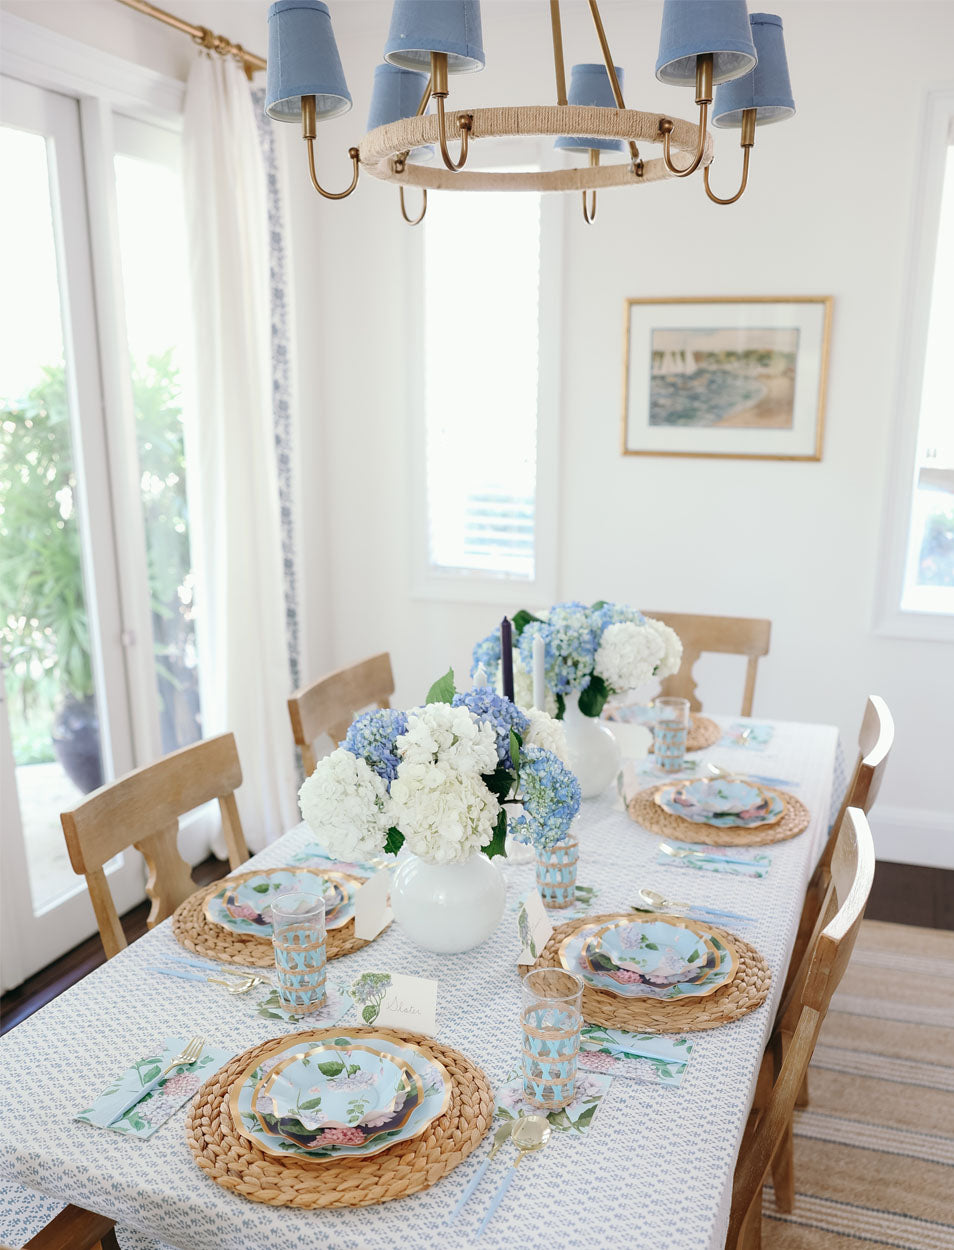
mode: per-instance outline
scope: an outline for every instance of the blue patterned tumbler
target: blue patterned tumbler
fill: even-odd
[[[279,994],[284,1010],[302,1015],[318,1010],[326,1002],[325,902],[320,895],[296,892],[280,896],[271,906],[273,938]]]
[[[521,1070],[525,1100],[547,1111],[557,1110],[568,1105],[575,1098],[578,1059],[582,1021],[582,979],[574,974],[556,968],[541,968],[530,971],[523,979],[521,1020],[522,1032]]]

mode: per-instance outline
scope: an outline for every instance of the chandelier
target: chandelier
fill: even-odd
[[[344,199],[356,189],[360,171],[398,185],[402,217],[413,226],[424,218],[428,190],[512,190],[581,192],[585,221],[595,220],[597,191],[689,176],[701,169],[706,194],[715,204],[734,204],[745,190],[756,127],[786,119],[795,113],[779,16],[747,12],[746,0],[665,0],[656,76],[663,83],[694,87],[699,122],[626,108],[623,93],[624,70],[615,63],[596,0],[587,0],[603,58],[602,63],[573,65],[567,92],[559,0],[550,0],[556,104],[448,110],[450,77],[478,71],[485,66],[479,0],[395,0],[383,63],[376,67],[368,129],[359,146],[348,149],[354,169],[349,187],[333,193],[319,183],[316,162],[318,122],[338,116],[352,106],[325,0],[277,0],[269,9],[266,111],[273,120],[301,123],[312,185],[324,199]],[[589,156],[586,164],[575,168],[492,172],[467,167],[472,145],[482,138],[553,136],[556,148]],[[739,129],[743,159],[740,185],[733,196],[719,197],[709,184],[713,151],[711,125]],[[409,216],[403,194],[408,186],[421,189],[424,203],[418,215]],[[661,155],[644,160],[639,145],[661,144]],[[602,154],[624,152],[625,161],[601,164]]]

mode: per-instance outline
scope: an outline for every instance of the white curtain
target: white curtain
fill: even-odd
[[[272,412],[268,242],[265,174],[248,81],[236,61],[201,53],[193,64],[187,87],[183,136],[184,166],[194,323],[196,327],[196,400],[186,426],[191,543],[196,576],[197,641],[204,737],[230,729],[236,737],[244,774],[237,800],[250,849],[258,849],[298,821],[294,759],[286,702],[290,689],[283,583],[279,500]]]

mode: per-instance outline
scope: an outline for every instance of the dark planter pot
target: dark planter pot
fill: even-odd
[[[52,740],[56,757],[67,775],[84,795],[104,784],[100,748],[100,732],[94,697],[89,695],[81,700],[67,695],[57,713],[53,724]]]

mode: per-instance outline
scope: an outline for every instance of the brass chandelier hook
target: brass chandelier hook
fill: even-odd
[[[402,184],[399,188],[399,197],[401,214],[405,222],[412,226],[416,226],[423,220],[427,210],[427,189],[422,187],[422,206],[419,215],[412,219],[407,212],[405,200],[405,190]]]
[[[674,125],[670,118],[661,118],[659,124],[659,132],[662,137],[664,163],[671,174],[677,177],[684,177],[693,173],[699,166],[704,154],[707,134],[708,109],[712,101],[713,57],[711,53],[696,57],[696,102],[700,109],[699,118],[699,139],[695,156],[687,167],[682,168],[673,164],[671,152],[671,135]]]
[[[590,199],[588,205],[588,193],[584,189],[582,193],[582,204],[584,221],[588,224],[593,224],[596,218],[597,202],[597,192],[594,188],[590,193]],[[600,149],[590,149],[589,164],[592,169],[600,165]]]
[[[722,205],[729,205],[736,202],[746,189],[749,167],[751,150],[754,145],[757,109],[753,108],[743,110],[740,142],[743,152],[743,167],[740,187],[736,194],[729,198],[720,198],[711,191],[709,180],[709,166],[705,167],[703,171],[704,186],[709,199],[715,203]]]
[[[350,185],[342,192],[329,192],[320,185],[317,177],[315,151],[317,132],[317,112],[315,96],[303,96],[301,101],[302,109],[302,134],[307,146],[309,173],[313,187],[323,198],[334,200],[344,199],[354,191],[358,182],[360,169],[358,148],[354,147],[349,148],[348,153],[353,165],[353,175]]]
[[[460,114],[457,118],[457,125],[460,132],[460,158],[455,162],[449,153],[445,114],[445,100],[449,92],[447,54],[432,52],[429,94],[435,99],[439,133],[439,147],[445,167],[452,172],[459,171],[465,165],[469,151],[469,136],[473,121],[472,114]]]

